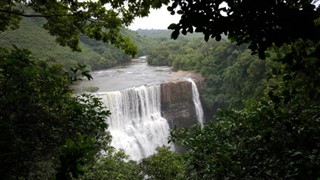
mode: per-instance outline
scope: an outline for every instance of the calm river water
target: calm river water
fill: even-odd
[[[133,59],[131,63],[106,70],[95,71],[91,73],[93,80],[90,81],[86,80],[80,81],[78,85],[74,88],[77,93],[83,92],[83,88],[90,87],[97,87],[100,89],[96,92],[106,92],[127,89],[127,88],[136,87],[147,84],[147,85],[154,84],[160,84],[161,82],[165,82],[174,77],[175,77],[176,72],[173,72],[170,67],[162,66],[149,66],[146,62],[146,57],[141,57],[137,59]]]

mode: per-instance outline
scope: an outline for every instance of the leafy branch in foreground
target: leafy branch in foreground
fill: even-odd
[[[283,107],[275,109],[276,104],[262,100],[260,103],[251,105],[245,109],[240,111],[227,111],[221,112],[217,117],[218,122],[207,124],[203,129],[196,127],[190,131],[185,129],[175,129],[172,133],[172,139],[176,142],[187,147],[189,149],[184,157],[186,158],[186,172],[188,177],[203,179],[304,179],[315,179],[320,176],[318,170],[320,166],[319,162],[320,158],[319,130],[320,122],[319,105],[314,105],[302,107],[297,104],[296,110],[289,107]],[[303,108],[302,112],[299,108]]]
[[[296,39],[307,39],[317,43],[320,39],[319,32],[319,24],[320,8],[314,4],[318,1],[308,0],[263,0],[258,3],[250,0],[242,0],[244,1],[232,0],[197,1],[185,0],[174,0],[168,8],[170,12],[181,14],[181,18],[178,24],[171,24],[168,28],[173,30],[171,37],[176,40],[180,33],[185,35],[188,33],[199,32],[203,33],[204,38],[207,42],[210,37],[220,41],[223,33],[239,44],[249,43],[249,47],[254,53],[258,53],[260,58],[265,59],[266,56],[265,51],[273,45],[280,47],[283,45],[294,43]]]
[[[73,50],[80,51],[79,42],[80,34],[83,34],[91,38],[92,38],[113,44],[117,47],[124,50],[128,54],[134,56],[137,52],[137,47],[133,44],[129,38],[125,37],[121,34],[120,29],[123,26],[127,26],[132,22],[135,17],[143,17],[148,15],[150,11],[150,8],[160,8],[163,4],[167,4],[170,0],[156,1],[140,1],[136,0],[132,1],[111,1],[107,0],[89,1],[84,1],[80,2],[72,0],[61,1],[55,0],[46,1],[38,0],[26,1],[28,0],[11,0],[0,2],[0,31],[4,31],[9,28],[13,29],[18,28],[21,17],[28,17],[32,18],[43,17],[47,19],[46,23],[43,27],[48,30],[50,34],[56,36],[56,41],[63,46],[68,46]]]
[[[72,168],[75,163],[80,163],[77,167],[83,165],[82,161],[87,163],[94,160],[101,150],[105,148],[111,140],[111,138],[107,131],[107,125],[104,119],[111,114],[106,110],[99,98],[89,95],[73,96],[70,87],[71,81],[68,73],[63,70],[61,65],[49,65],[44,62],[34,60],[29,51],[16,48],[10,51],[4,49],[0,49],[0,145],[0,171],[2,178],[7,179],[17,179],[21,178],[40,179],[46,179],[55,175],[57,169],[59,173],[59,164],[64,167],[64,160],[71,160],[67,164],[68,167],[62,169],[68,172],[76,172]],[[67,145],[65,150],[59,150],[63,145]],[[82,154],[72,156],[80,150]],[[67,158],[59,158],[65,154]]]

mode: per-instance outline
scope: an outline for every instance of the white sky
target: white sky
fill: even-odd
[[[180,16],[178,15],[171,15],[169,11],[167,11],[167,7],[163,7],[160,9],[156,9],[158,10],[151,9],[150,13],[148,17],[140,18],[136,18],[134,21],[128,28],[132,30],[143,29],[167,29],[168,26],[172,23],[178,23],[180,19]]]

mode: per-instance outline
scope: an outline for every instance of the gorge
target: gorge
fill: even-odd
[[[176,147],[172,144],[168,144],[168,138],[170,131],[170,127],[190,127],[195,124],[203,125],[203,114],[197,86],[201,89],[202,83],[202,79],[200,75],[189,72],[173,72],[167,67],[158,67],[148,66],[144,58],[134,60],[132,64],[114,69],[103,71],[94,72],[94,80],[81,83],[79,87],[85,88],[87,86],[95,86],[99,87],[99,91],[94,94],[101,98],[107,109],[111,111],[111,116],[107,118],[108,128],[112,136],[112,140],[111,145],[117,148],[122,149],[129,155],[131,159],[137,161],[141,159],[152,155],[158,146],[169,146],[173,151]]]

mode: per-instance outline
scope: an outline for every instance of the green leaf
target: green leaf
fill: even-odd
[[[178,14],[182,15],[184,12],[185,11],[179,10],[178,9],[177,14]]]
[[[167,29],[170,29],[175,30],[177,26],[177,24],[173,23],[169,25]]]
[[[173,39],[177,39],[180,33],[179,30],[176,30],[172,32],[171,37]]]

